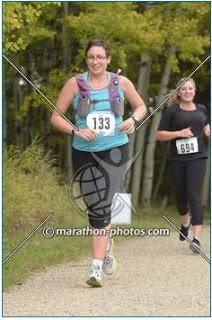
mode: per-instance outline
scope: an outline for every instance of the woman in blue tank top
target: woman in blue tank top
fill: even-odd
[[[111,217],[111,211],[112,201],[116,192],[120,191],[122,180],[124,176],[128,159],[128,135],[134,132],[136,123],[140,121],[145,117],[146,111],[145,105],[131,81],[126,77],[108,72],[106,67],[110,64],[111,58],[109,47],[105,41],[98,39],[90,41],[85,51],[85,57],[88,70],[82,74],[71,78],[66,82],[60,93],[57,103],[57,107],[65,114],[71,103],[76,112],[75,119],[75,126],[78,130],[71,126],[57,111],[53,111],[51,118],[51,124],[62,132],[73,135],[73,164],[75,173],[80,173],[80,186],[84,201],[87,207],[88,218],[93,231],[92,235],[93,253],[93,258],[90,273],[87,282],[90,286],[97,287],[101,286],[102,275],[102,271],[108,275],[114,272],[115,265],[115,261],[112,251],[112,239],[110,239]],[[132,115],[124,121],[122,117],[124,113],[124,98],[126,98],[134,110]]]

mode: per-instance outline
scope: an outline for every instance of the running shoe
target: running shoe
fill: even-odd
[[[102,285],[101,281],[102,279],[102,271],[100,267],[100,266],[92,264],[91,267],[89,277],[89,279],[85,282],[89,285],[93,287],[101,287]]]
[[[191,225],[190,223],[188,227],[186,227],[182,225],[181,224],[181,229],[180,230],[183,235],[187,238],[189,234],[189,230]],[[184,241],[185,239],[180,233],[179,236],[180,241]]]
[[[109,247],[106,252],[102,267],[102,269],[105,275],[110,275],[115,271],[116,267],[116,261],[114,256],[113,253],[114,242],[113,239],[109,239]]]
[[[199,252],[197,251],[201,249],[201,244],[199,240],[195,238],[193,238],[192,242],[193,246],[191,245],[190,244],[190,249],[194,252],[192,253],[199,254]],[[197,248],[198,250],[194,249]]]

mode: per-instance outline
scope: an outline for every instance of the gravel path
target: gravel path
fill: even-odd
[[[186,241],[180,243],[177,232],[171,230],[170,236],[162,237],[142,237],[120,242],[115,247],[115,252],[119,266],[113,276],[104,276],[102,288],[91,288],[85,284],[89,267],[90,259],[73,263],[52,267],[45,273],[36,274],[21,286],[17,286],[9,292],[4,294],[4,316],[11,316],[128,316],[210,316],[210,265],[204,258],[191,252]],[[204,252],[209,258],[209,227],[204,227],[202,238]]]

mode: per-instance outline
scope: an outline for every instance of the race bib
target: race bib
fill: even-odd
[[[95,111],[97,112],[92,112],[88,114],[87,119],[87,125],[90,129],[94,129],[98,135],[99,134],[100,134],[104,136],[110,136],[114,135],[115,129],[115,118],[114,114],[110,111]]]
[[[197,153],[199,151],[197,137],[190,137],[192,138],[188,138],[176,140],[176,145],[178,154],[188,154]]]

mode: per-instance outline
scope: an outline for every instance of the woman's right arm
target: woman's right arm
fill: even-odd
[[[77,84],[75,77],[72,77],[66,82],[61,91],[59,95],[58,99],[56,103],[57,108],[64,114],[65,114],[69,107],[72,101],[72,100],[78,89]],[[69,134],[71,134],[72,130],[74,129],[73,126],[66,121],[56,110],[54,110],[50,118],[50,123],[57,129],[62,132]]]
[[[185,138],[192,137],[193,135],[193,134],[190,127],[177,131],[173,131],[159,130],[156,132],[155,139],[159,141],[167,141],[179,138]]]
[[[64,114],[65,114],[69,107],[74,97],[77,93],[78,91],[78,87],[76,79],[76,77],[72,77],[66,82],[59,95],[59,97],[56,104],[57,108]],[[74,127],[70,124],[55,110],[54,110],[50,118],[50,123],[58,130],[67,134],[72,134]],[[95,139],[96,138],[96,134],[94,130],[88,128],[84,128],[82,129],[76,130],[75,129],[74,134],[83,139],[87,141],[91,141]]]
[[[179,138],[186,138],[191,137],[194,135],[193,134],[190,127],[175,131],[171,129],[173,129],[172,121],[174,117],[176,111],[176,107],[175,106],[171,106],[166,109],[164,114],[163,115],[155,135],[155,139],[159,141],[168,141],[173,140]]]

